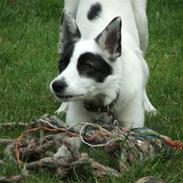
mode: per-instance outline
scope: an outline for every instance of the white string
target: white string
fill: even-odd
[[[101,129],[111,135],[113,135],[113,134],[100,126],[96,124],[86,123],[88,124],[84,124],[80,130],[79,134],[80,136],[81,141],[85,144],[91,147],[101,147],[106,146],[112,142],[114,141],[121,140],[122,140],[122,137],[118,137],[110,139],[108,142],[99,144],[91,144],[85,141],[82,134],[84,130],[88,125],[92,126],[96,128],[97,127]],[[122,132],[121,129],[120,131]]]

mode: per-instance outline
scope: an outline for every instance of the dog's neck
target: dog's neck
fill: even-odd
[[[116,97],[110,102],[111,103],[105,104],[103,97],[100,97],[102,96],[95,98],[97,99],[90,101],[92,100],[84,101],[84,104],[83,102],[84,106],[88,111],[93,112],[100,112],[111,113],[112,109],[116,103],[119,97],[119,91],[116,95]]]

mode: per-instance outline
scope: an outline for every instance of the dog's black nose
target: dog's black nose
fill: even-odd
[[[66,87],[67,85],[64,79],[60,80],[57,80],[52,83],[52,88],[55,93],[59,93],[63,91]]]

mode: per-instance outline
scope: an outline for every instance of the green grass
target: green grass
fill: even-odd
[[[59,19],[63,6],[62,0],[30,0],[4,0],[0,2],[0,101],[0,121],[4,122],[9,121],[30,121],[33,117],[38,117],[45,113],[53,114],[59,105],[51,95],[49,89],[49,83],[57,73],[57,48]],[[159,112],[157,116],[152,117],[146,116],[146,125],[162,134],[165,134],[175,139],[179,139],[183,140],[183,114],[182,116],[183,108],[183,44],[183,1],[179,0],[149,0],[148,8],[148,12],[150,39],[149,49],[146,57],[150,68],[151,74],[147,90],[152,103],[156,106]],[[183,152],[175,152],[170,159],[165,161],[160,158],[148,161],[143,164],[134,164],[128,172],[120,179],[112,177],[107,177],[101,180],[91,176],[80,178],[77,175],[73,176],[73,180],[68,180],[68,182],[97,182],[115,182],[133,183],[139,177],[152,175],[159,176],[166,179],[170,183],[179,183],[183,182]],[[42,172],[33,176],[22,182],[55,182],[59,180],[52,174],[48,172]],[[16,174],[20,171],[10,164],[5,167],[0,167],[0,175],[10,173]],[[4,130],[0,132],[0,137],[12,136],[16,137],[20,131],[18,128],[13,131]],[[100,160],[104,159],[98,151],[94,153]],[[2,146],[0,149],[0,158],[2,155]],[[113,161],[109,159],[110,166]]]

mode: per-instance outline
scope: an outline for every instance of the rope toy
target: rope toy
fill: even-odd
[[[108,175],[112,175],[119,178],[130,166],[135,160],[144,161],[151,157],[155,157],[156,155],[161,154],[166,157],[169,156],[173,149],[183,150],[183,142],[176,140],[175,141],[166,136],[158,134],[158,133],[148,128],[121,129],[117,125],[111,124],[113,125],[105,124],[104,126],[94,123],[89,123],[85,122],[76,124],[68,128],[66,124],[56,117],[48,115],[44,115],[44,116],[29,123],[0,123],[0,129],[24,128],[25,130],[15,139],[0,139],[0,145],[2,144],[6,146],[4,149],[4,159],[0,161],[0,166],[2,166],[8,162],[14,163],[18,166],[22,167],[22,171],[21,175],[0,177],[0,182],[15,182],[24,179],[28,176],[35,170],[46,169],[51,170],[62,178],[64,177],[68,177],[71,171],[79,170],[82,165],[91,167],[94,175],[101,177]],[[75,138],[75,137],[80,138],[82,143],[92,148],[104,147],[108,153],[117,152],[119,165],[117,169],[105,166],[89,157],[87,153],[82,153],[75,145],[71,143],[70,139]],[[69,153],[69,155],[61,157],[55,157],[54,155],[61,146],[64,146]],[[152,180],[148,178],[147,180]]]

